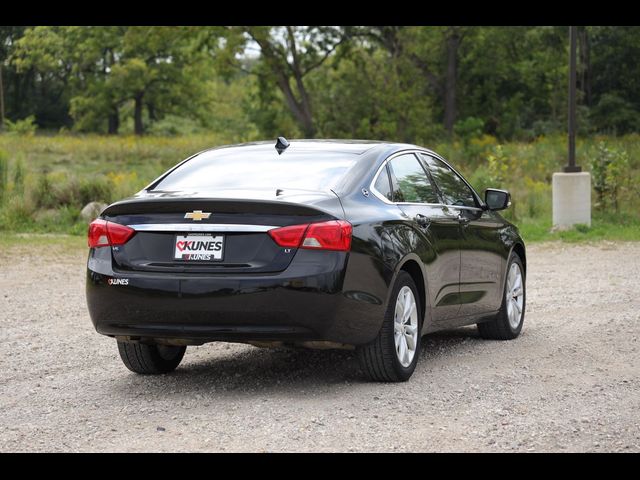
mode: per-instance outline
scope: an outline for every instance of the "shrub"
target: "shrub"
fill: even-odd
[[[487,156],[487,162],[489,177],[495,188],[504,188],[506,180],[511,175],[512,163],[508,157],[504,152],[502,145],[498,145],[493,148],[491,153]]]
[[[594,182],[593,186],[597,196],[596,207],[606,211],[611,206],[617,214],[619,207],[619,195],[622,189],[626,186],[629,175],[629,158],[627,152],[623,149],[610,147],[602,140],[598,145],[596,155],[591,157],[590,164],[592,177]]]
[[[22,197],[11,197],[0,211],[0,230],[9,230],[18,231],[23,229],[32,225],[34,213],[36,209],[33,203],[30,199]]]
[[[24,194],[25,170],[22,162],[20,159],[16,162],[13,180],[14,184],[14,188],[13,190],[15,195],[21,196]]]
[[[591,111],[591,119],[597,130],[615,134],[622,134],[637,131],[640,126],[640,115],[631,103],[614,93],[604,93],[601,97],[598,103]]]
[[[35,189],[32,192],[32,196],[37,208],[46,209],[51,209],[61,207],[71,207],[80,209],[85,205],[93,201],[98,201],[106,203],[110,203],[113,197],[112,193],[113,189],[109,180],[103,176],[98,176],[91,178],[83,178],[80,180],[74,177],[69,178],[62,172],[58,172],[50,173],[44,172],[38,179]]]
[[[487,166],[482,165],[474,170],[470,176],[469,181],[476,191],[482,196],[484,190],[487,188],[495,187],[492,176]]]
[[[31,115],[21,120],[17,120],[14,122],[8,119],[5,119],[5,124],[7,133],[15,135],[26,136],[32,136],[36,133],[37,126],[35,123],[35,116]]]
[[[88,203],[94,201],[99,201],[105,203],[110,203],[112,199],[112,187],[109,181],[103,177],[98,177],[91,179],[85,179],[80,182],[79,187],[79,206],[82,207]]]
[[[549,183],[533,180],[527,177],[524,181],[525,185],[525,191],[526,205],[521,207],[521,211],[524,210],[529,218],[536,218],[548,215],[551,209],[551,195]]]
[[[474,162],[480,159],[484,152],[487,142],[495,141],[494,137],[488,136],[482,136],[482,131],[484,123],[481,119],[474,117],[469,117],[456,123],[454,127],[454,131],[457,137],[461,140],[462,146],[462,155],[469,161]]]
[[[455,123],[454,128],[455,134],[459,136],[465,143],[474,138],[479,137],[482,133],[484,122],[482,119],[475,117],[468,117]]]
[[[55,202],[53,193],[51,183],[48,176],[48,172],[44,171],[38,178],[37,184],[33,192],[33,197],[35,204],[36,208],[49,208],[53,206]]]

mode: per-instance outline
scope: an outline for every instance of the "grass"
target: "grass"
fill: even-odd
[[[38,247],[49,248],[54,247],[58,250],[78,250],[87,248],[87,242],[84,236],[66,234],[40,233],[3,233],[0,237],[0,250],[5,251],[11,248],[24,246],[31,247]]]
[[[620,215],[608,216],[596,212],[593,216],[591,226],[583,225],[577,225],[571,229],[563,231],[553,231],[550,218],[528,219],[518,225],[521,234],[526,243],[558,240],[570,243],[606,240],[615,241],[640,241],[640,221],[636,218],[626,218]]]
[[[234,142],[239,139],[203,134],[173,137],[144,136],[52,135],[19,136],[0,134],[0,238],[11,238],[14,233],[45,233],[68,234],[78,237],[86,236],[86,224],[78,218],[81,208],[90,201],[108,203],[132,195],[179,161],[203,149]],[[595,208],[591,227],[578,227],[565,232],[551,232],[551,177],[553,172],[560,171],[565,159],[566,139],[563,135],[541,137],[531,142],[512,142],[499,145],[495,138],[487,135],[470,140],[428,145],[451,161],[480,192],[487,187],[506,188],[512,192],[512,207],[504,212],[505,217],[517,225],[527,242],[554,240],[573,242],[605,239],[616,240],[640,240],[640,134],[621,137],[597,137],[578,139],[576,156],[583,168],[588,169],[589,159],[596,154],[598,142],[605,139],[611,147],[626,150],[629,155],[629,176],[627,185],[621,190],[620,204],[625,210],[615,216],[602,213]]]
[[[0,232],[66,233],[83,236],[86,232],[86,225],[79,217],[80,210],[87,202],[96,201],[108,204],[118,199],[130,196],[141,189],[166,170],[181,160],[199,151],[233,141],[212,135],[194,135],[182,137],[137,137],[131,136],[111,137],[94,135],[20,136],[0,134],[0,227]]]

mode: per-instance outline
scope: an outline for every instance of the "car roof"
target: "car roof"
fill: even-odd
[[[393,142],[373,140],[360,140],[354,139],[350,140],[334,139],[293,139],[289,141],[290,145],[283,153],[289,152],[310,153],[319,152],[344,153],[358,155],[362,155],[377,146],[412,148],[422,148],[417,146]],[[264,152],[271,152],[275,150],[275,140],[268,140],[220,146],[205,150],[199,153],[211,152],[224,149],[243,150],[243,151],[250,150],[255,153]]]

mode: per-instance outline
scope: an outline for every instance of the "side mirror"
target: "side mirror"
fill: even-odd
[[[493,211],[502,210],[508,208],[511,204],[510,194],[508,191],[495,189],[486,189],[484,193],[485,203],[488,209]]]

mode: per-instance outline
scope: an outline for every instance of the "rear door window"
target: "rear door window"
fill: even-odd
[[[475,197],[472,191],[462,178],[443,162],[438,159],[425,154],[420,154],[422,159],[426,164],[434,181],[442,194],[443,194],[446,205],[474,207],[478,207]]]
[[[408,153],[396,157],[389,161],[388,165],[392,183],[394,202],[425,203],[435,204],[440,203],[437,193],[425,171],[414,154]]]

